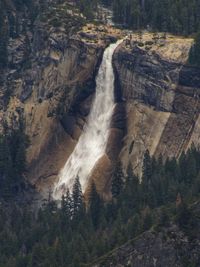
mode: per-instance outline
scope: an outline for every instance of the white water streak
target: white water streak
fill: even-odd
[[[79,177],[83,192],[84,192],[87,186],[90,174],[98,159],[104,154],[106,147],[109,133],[109,129],[114,107],[114,74],[112,64],[112,57],[114,52],[116,48],[122,41],[118,41],[117,43],[111,45],[106,49],[104,53],[103,58],[98,74],[96,78],[96,92],[89,117],[88,122],[85,126],[82,134],[74,150],[61,171],[59,175],[59,181],[55,186],[53,195],[55,199],[60,199],[62,195],[66,192],[67,188],[71,191],[75,179],[78,175]]]

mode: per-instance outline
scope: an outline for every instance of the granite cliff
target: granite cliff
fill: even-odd
[[[1,74],[2,81],[1,86],[1,130],[6,123],[9,127],[18,128],[21,117],[24,121],[25,131],[29,139],[30,144],[27,150],[27,179],[36,187],[38,191],[43,193],[47,192],[54,182],[60,170],[73,150],[80,135],[90,110],[91,103],[95,88],[95,78],[105,47],[111,42],[115,41],[121,32],[110,27],[101,26],[99,27],[91,24],[87,24],[83,15],[70,3],[59,1],[53,1],[46,10],[42,12],[34,22],[34,26],[31,32],[28,27],[24,31],[14,38],[9,38],[8,55],[8,66],[5,72]]]
[[[147,148],[153,156],[158,157],[161,153],[165,159],[168,157],[179,157],[183,151],[187,150],[193,142],[197,146],[199,142],[198,128],[199,126],[199,99],[200,77],[200,69],[186,64],[190,48],[192,43],[192,39],[188,39],[169,36],[165,39],[160,38],[155,42],[151,34],[145,33],[140,44],[137,36],[133,35],[131,40],[119,48],[114,57],[114,63],[116,71],[118,96],[125,102],[127,118],[127,134],[124,140],[124,145],[120,155],[126,169],[129,162],[131,163],[136,173],[140,174],[144,152]]]

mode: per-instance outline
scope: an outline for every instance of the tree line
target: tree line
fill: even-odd
[[[200,67],[200,31],[196,34],[194,43],[190,50],[189,57],[189,63],[193,65],[195,65],[199,67]]]
[[[24,128],[22,120],[20,120],[18,129],[8,129],[8,127],[4,122],[4,132],[0,136],[0,199],[2,199],[9,202],[11,200],[16,199],[17,196],[19,196],[25,187],[25,178],[24,180],[26,169],[26,148],[29,144],[28,139],[24,132]]]
[[[195,37],[195,42],[191,49],[190,53],[189,62],[190,64],[200,66],[200,2],[197,0],[193,0],[189,1],[185,0],[141,0],[100,0],[103,4],[108,6],[113,9],[114,21],[129,28],[133,30],[140,30],[145,29],[153,31],[169,32],[178,35],[182,35],[187,36],[191,35]]]
[[[153,30],[164,31],[170,32],[175,34],[188,35],[198,31],[200,28],[200,4],[198,0],[193,0],[189,1],[185,0],[145,0],[103,0],[103,3],[111,5],[113,9],[114,13],[114,19],[117,23],[124,24],[128,26],[133,29],[137,30],[143,28],[150,28]]]
[[[195,224],[195,215],[187,208],[187,204],[200,198],[200,152],[193,147],[186,153],[183,153],[178,161],[174,158],[163,162],[161,155],[158,160],[151,156],[147,150],[144,156],[143,173],[141,183],[133,171],[130,163],[127,169],[127,175],[123,172],[121,164],[118,164],[112,178],[112,201],[105,203],[98,194],[94,183],[91,184],[91,191],[88,205],[86,207],[78,176],[76,179],[71,194],[69,191],[62,197],[60,206],[51,198],[51,193],[45,201],[37,213],[27,205],[23,206],[17,204],[13,197],[5,203],[6,194],[1,194],[0,217],[0,267],[31,267],[35,266],[50,267],[60,267],[65,266],[74,267],[85,266],[104,254],[153,227],[157,229],[168,226],[172,220],[189,236],[195,236],[198,230]],[[21,174],[24,170],[14,148],[15,154],[10,156]],[[9,159],[3,161],[3,170],[10,166]],[[10,186],[10,180],[6,179],[3,186],[6,192],[6,181]],[[178,197],[179,207],[175,204]],[[8,176],[4,170],[4,176]]]

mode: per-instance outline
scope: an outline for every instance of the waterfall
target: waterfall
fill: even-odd
[[[92,170],[99,158],[104,154],[106,147],[109,133],[109,129],[114,107],[114,73],[112,65],[112,57],[116,47],[123,41],[121,40],[116,43],[111,45],[105,50],[102,61],[96,79],[96,91],[94,100],[91,109],[91,111],[88,117],[88,121],[85,126],[76,146],[59,175],[59,179],[54,188],[53,197],[56,199],[60,199],[62,195],[66,193],[67,188],[71,191],[75,179],[78,175],[80,181],[83,193],[87,186],[89,177]]]

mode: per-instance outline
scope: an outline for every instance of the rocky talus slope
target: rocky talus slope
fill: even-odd
[[[170,36],[165,39],[161,38],[155,41],[152,35],[146,33],[139,43],[137,35],[132,35],[132,40],[121,46],[115,54],[114,59],[117,81],[117,86],[118,94],[126,104],[127,124],[127,134],[124,140],[124,145],[120,155],[126,169],[130,161],[136,173],[141,174],[142,161],[145,149],[148,149],[152,155],[158,157],[161,153],[165,159],[168,157],[179,157],[182,152],[186,150],[193,143],[199,145],[199,113],[200,103],[199,99],[200,79],[200,69],[186,64],[192,40]]]

